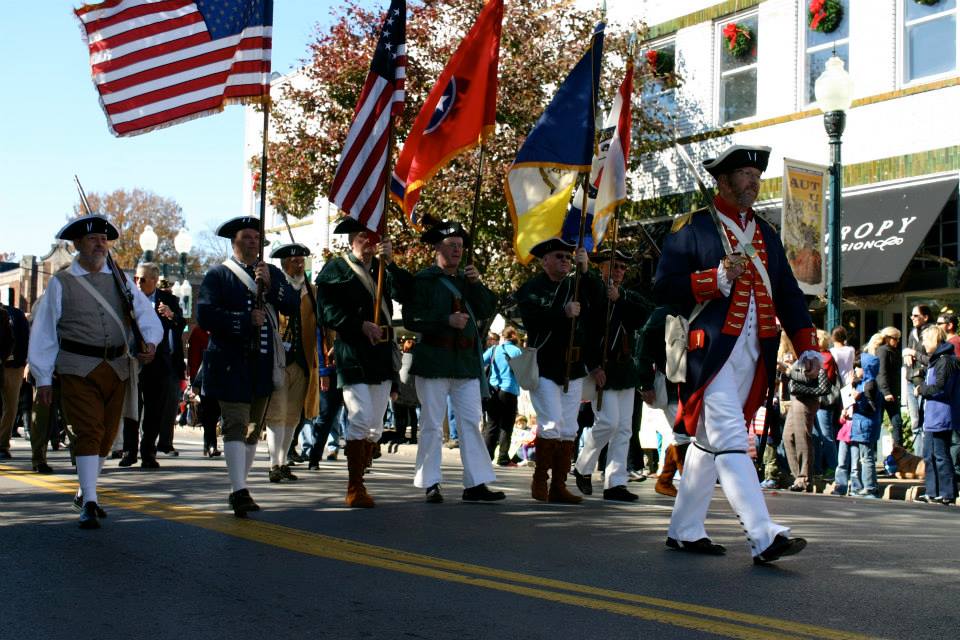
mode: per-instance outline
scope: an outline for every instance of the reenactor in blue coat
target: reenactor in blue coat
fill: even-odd
[[[233,255],[207,273],[202,282],[198,299],[198,323],[211,334],[203,362],[203,394],[217,399],[221,409],[224,452],[231,483],[229,503],[237,517],[245,517],[248,512],[260,510],[247,489],[247,477],[254,460],[271,394],[278,382],[282,383],[285,355],[278,334],[278,312],[288,315],[298,312],[301,298],[278,268],[258,260],[260,249],[259,220],[252,217],[238,217],[224,223],[217,229],[217,235],[231,240]],[[258,286],[263,290],[264,308],[257,306]]]
[[[736,145],[703,165],[717,181],[718,193],[713,203],[717,214],[704,209],[678,219],[665,242],[655,278],[655,294],[661,304],[671,304],[690,320],[687,344],[685,381],[680,383],[676,428],[695,438],[688,449],[667,538],[668,548],[720,556],[726,549],[708,539],[704,523],[717,479],[743,526],[755,563],[762,564],[802,551],[806,543],[802,538],[791,538],[789,528],[771,521],[750,456],[753,440],[748,438],[748,426],[772,386],[779,342],[778,318],[800,357],[818,369],[820,365],[816,335],[804,297],[795,280],[776,229],[752,211],[771,149]]]

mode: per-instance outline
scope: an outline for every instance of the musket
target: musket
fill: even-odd
[[[687,153],[679,143],[675,143],[675,148],[681,160],[694,177],[700,192],[705,199],[708,210],[716,227],[725,251],[727,255],[733,254],[733,250],[726,232],[720,221],[714,202],[714,193],[705,185],[699,172]]]
[[[109,250],[106,256],[106,262],[111,271],[115,284],[119,291],[124,314],[130,323],[131,330],[133,334],[136,349],[140,354],[147,351],[146,343],[136,318],[133,293],[128,288],[126,276],[117,266]],[[88,216],[93,214],[83,188],[76,174],[74,178],[80,197],[82,205]]]

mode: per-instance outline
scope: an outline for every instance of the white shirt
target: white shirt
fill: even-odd
[[[28,360],[31,372],[38,387],[51,385],[59,348],[57,325],[62,313],[62,286],[57,278],[51,278],[46,290],[33,309],[31,330],[28,348]],[[134,287],[128,279],[125,286],[133,295],[134,311],[145,342],[155,346],[163,339],[163,328],[153,306],[140,290]],[[89,273],[74,259],[68,270],[74,276],[85,276]],[[109,266],[105,262],[100,271],[102,273],[111,273]]]

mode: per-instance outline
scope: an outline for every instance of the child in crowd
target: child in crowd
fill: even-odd
[[[839,421],[840,427],[838,434],[838,461],[835,473],[835,481],[831,495],[846,496],[849,491],[854,494],[862,488],[859,471],[859,462],[855,455],[851,455],[852,451],[850,435],[851,435],[852,419],[845,410]],[[851,377],[856,374],[851,373]]]
[[[951,441],[954,430],[960,428],[960,423],[954,420],[954,415],[960,414],[960,389],[958,383],[958,362],[954,354],[954,347],[947,339],[944,329],[939,326],[930,326],[922,332],[922,344],[930,359],[924,382],[916,388],[917,394],[925,399],[923,416],[924,446],[924,457],[926,465],[926,495],[917,497],[917,501],[953,504],[956,498],[954,467],[950,454]]]
[[[876,378],[879,368],[879,359],[873,354],[865,351],[859,355],[859,362],[854,375],[862,372],[862,379],[856,384],[853,399],[851,429],[851,455],[858,457],[860,482],[863,488],[856,492],[851,491],[851,495],[867,498],[878,498],[878,490],[876,466],[876,449],[880,434],[882,415],[882,397]]]

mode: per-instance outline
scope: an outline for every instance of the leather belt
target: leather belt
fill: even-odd
[[[60,349],[67,352],[79,355],[110,360],[123,356],[127,349],[125,345],[113,346],[97,346],[84,344],[67,339],[61,339],[60,344]]]
[[[470,349],[474,347],[474,337],[443,335],[428,335],[423,336],[422,342],[430,346],[451,350],[455,350]]]

